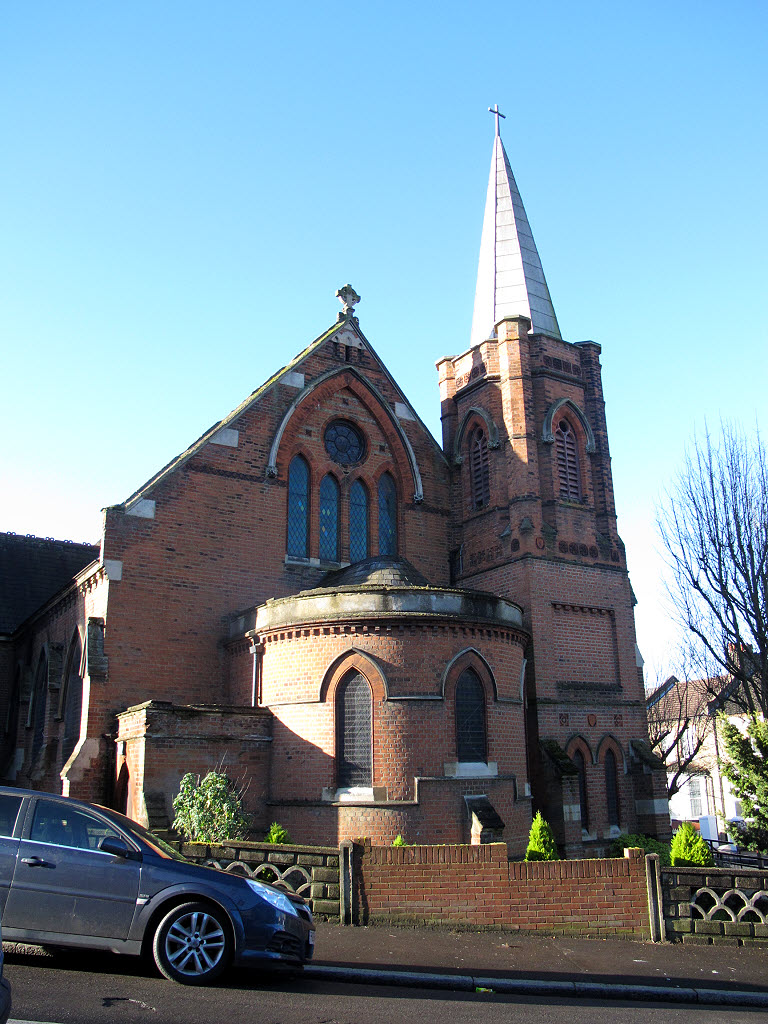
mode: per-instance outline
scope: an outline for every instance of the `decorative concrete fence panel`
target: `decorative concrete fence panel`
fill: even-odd
[[[338,919],[340,911],[339,848],[267,844],[243,841],[214,845],[194,843],[175,844],[183,855],[194,862],[270,883],[300,895],[308,901],[315,915]]]
[[[768,871],[742,868],[705,868],[680,867],[662,869],[662,891],[666,937],[671,940],[698,943],[756,944],[768,946]]]

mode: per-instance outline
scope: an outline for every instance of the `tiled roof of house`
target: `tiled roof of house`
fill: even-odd
[[[67,586],[82,569],[99,557],[99,546],[3,532],[0,536],[0,634],[10,634],[58,591]]]

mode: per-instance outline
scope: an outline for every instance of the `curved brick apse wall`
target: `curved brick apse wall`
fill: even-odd
[[[400,833],[412,842],[469,842],[473,820],[465,797],[486,795],[506,827],[504,837],[514,849],[524,844],[531,819],[521,685],[527,636],[521,628],[521,610],[513,603],[493,596],[444,588],[361,586],[313,591],[270,602],[258,609],[254,637],[263,649],[259,681],[260,703],[274,714],[270,792],[275,816],[304,841],[329,843],[365,835],[375,842],[390,843]],[[364,797],[338,789],[336,714],[339,688],[349,673],[360,673],[368,683],[372,697],[372,785]],[[454,689],[463,671],[469,667],[481,682],[485,697],[486,760],[481,764],[463,764],[457,756]]]

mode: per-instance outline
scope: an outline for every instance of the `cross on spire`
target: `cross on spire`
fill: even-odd
[[[488,107],[488,111],[495,115],[495,130],[496,136],[500,136],[499,123],[499,119],[500,117],[504,119],[506,115],[502,114],[499,110],[497,102],[493,108]]]

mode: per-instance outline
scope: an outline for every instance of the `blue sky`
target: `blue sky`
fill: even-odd
[[[655,666],[670,641],[653,530],[654,506],[695,427],[725,417],[765,429],[766,337],[766,8],[758,2],[598,3],[371,3],[364,5],[173,2],[31,2],[5,6],[0,41],[0,114],[4,152],[0,167],[0,330],[3,364],[0,530],[82,540],[98,538],[101,507],[119,502],[336,320],[336,288],[349,280],[360,294],[360,324],[431,430],[440,436],[435,359],[467,348],[493,125],[487,106],[500,103],[503,139],[529,216],[564,338],[600,342],[620,531],[627,545],[641,649]]]

